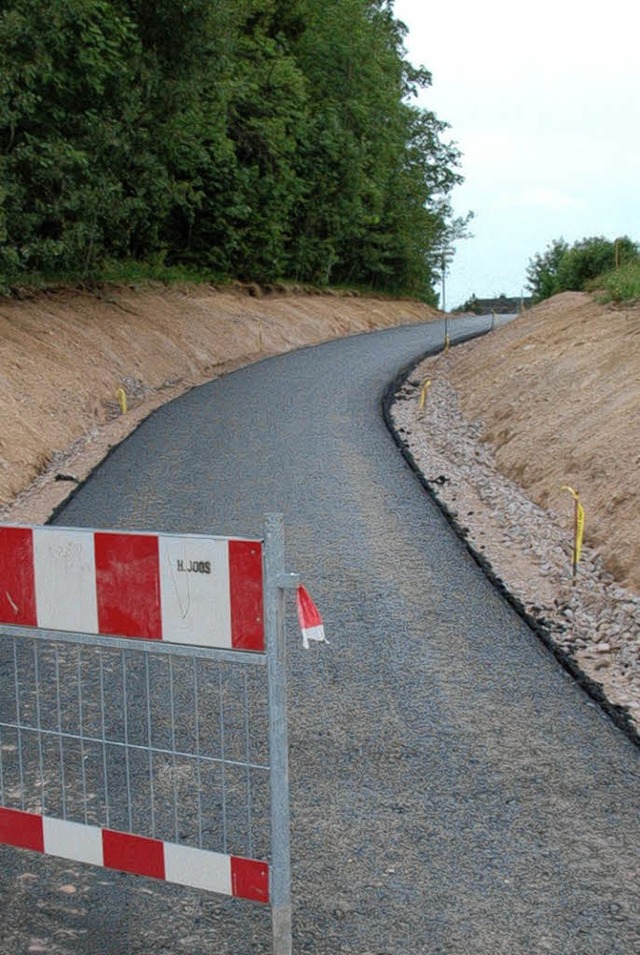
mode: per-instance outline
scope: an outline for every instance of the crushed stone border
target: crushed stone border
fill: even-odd
[[[398,432],[393,415],[399,393],[404,389],[417,387],[409,381],[425,360],[442,354],[444,350],[443,346],[428,351],[401,368],[387,387],[381,399],[383,420],[405,460],[431,499],[438,507],[472,558],[493,585],[524,622],[536,635],[563,668],[612,721],[635,745],[640,747],[640,732],[627,706],[612,702],[607,696],[602,685],[591,677],[579,664],[574,656],[553,637],[553,623],[543,615],[539,616],[530,612],[522,599],[511,590],[508,584],[491,564],[491,555],[482,553],[468,538],[468,530],[458,518],[458,512],[451,508],[442,499],[419,465],[408,440]],[[479,336],[472,335],[455,341],[456,345]]]

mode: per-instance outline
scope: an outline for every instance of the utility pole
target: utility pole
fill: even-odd
[[[440,265],[441,269],[441,277],[442,293],[441,310],[446,312],[446,275],[449,263],[453,257],[455,250],[450,245],[446,244],[442,248]]]

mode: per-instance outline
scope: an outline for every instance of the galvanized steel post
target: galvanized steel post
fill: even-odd
[[[271,842],[272,848],[270,898],[272,913],[274,955],[292,955],[292,914],[290,884],[289,780],[288,771],[286,656],[284,613],[285,589],[294,585],[296,575],[284,575],[284,523],[282,514],[268,514],[265,518],[265,623],[267,650],[269,715],[269,731],[271,798]]]

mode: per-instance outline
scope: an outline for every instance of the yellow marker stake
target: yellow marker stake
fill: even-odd
[[[122,414],[125,415],[127,412],[127,400],[126,393],[123,388],[119,388],[116,392],[116,396],[120,404]]]
[[[580,502],[578,502],[577,513],[577,523],[576,546],[576,564],[580,561],[582,549],[584,533],[585,517],[584,509]]]
[[[579,493],[569,486],[565,485],[561,489],[569,492],[574,499],[574,536],[573,559],[573,577],[576,578],[578,565],[581,555],[584,535],[585,515],[584,509],[580,502]]]
[[[423,385],[421,389],[419,401],[419,410],[423,410],[425,406],[426,402],[427,392],[431,384],[431,380],[426,380]]]
[[[450,346],[450,337],[448,334],[445,337],[444,353],[445,355],[448,351]]]

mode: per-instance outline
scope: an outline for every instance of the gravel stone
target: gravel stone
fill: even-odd
[[[262,362],[202,387],[157,412],[99,468],[58,517],[62,524],[253,535],[262,528],[263,513],[281,510],[286,516],[289,569],[299,571],[323,613],[330,645],[304,650],[291,615],[288,646],[294,932],[294,952],[315,955],[538,955],[631,955],[640,938],[640,752],[568,675],[489,580],[407,467],[380,416],[380,401],[389,382],[409,361],[443,342],[443,326],[434,324],[366,335]],[[56,955],[206,955],[266,955],[271,952],[269,912],[261,907],[120,874],[90,869],[5,848],[0,854],[1,952],[21,955],[35,938]],[[437,493],[458,496],[468,527],[485,505],[466,488],[478,459],[465,448],[456,467],[440,457],[424,473],[450,477]],[[542,558],[564,575],[560,591],[545,578],[529,599],[551,621],[558,596],[574,611],[580,605],[559,559],[545,542]],[[70,898],[47,888],[73,882],[79,892]],[[514,497],[512,525],[529,511]],[[514,542],[498,573],[507,580]],[[421,427],[413,415],[404,426],[415,434]],[[427,421],[440,399],[429,394]],[[478,330],[479,319],[453,329]],[[638,655],[626,645],[630,669]],[[403,401],[398,407],[414,411],[415,402]]]

